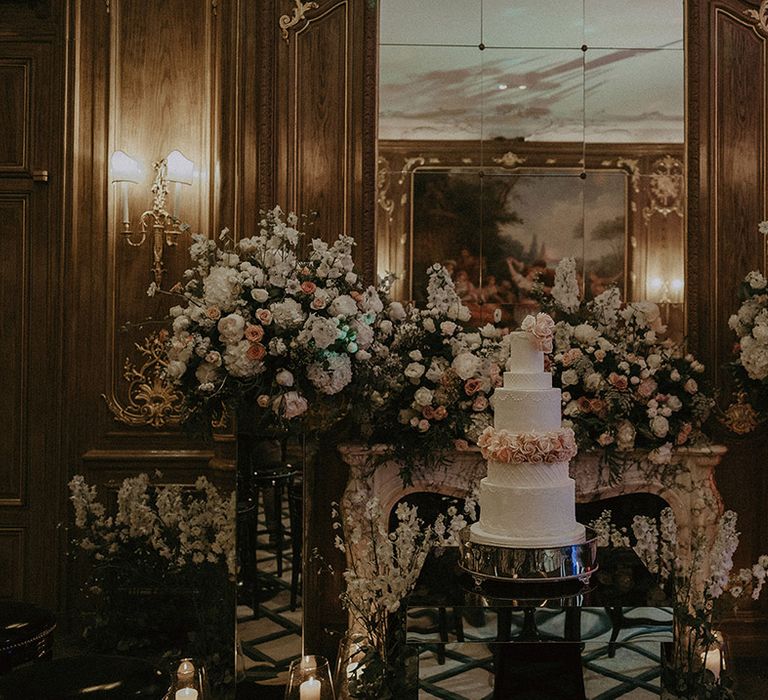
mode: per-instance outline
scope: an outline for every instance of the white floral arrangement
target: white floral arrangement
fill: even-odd
[[[763,555],[750,567],[733,572],[733,557],[739,543],[736,512],[726,511],[719,517],[713,542],[709,543],[700,535],[692,541],[689,551],[683,552],[678,541],[677,526],[672,509],[668,507],[662,511],[658,520],[648,516],[635,516],[631,527],[635,542],[633,548],[646,567],[656,578],[659,584],[672,598],[674,613],[675,635],[673,666],[674,677],[668,680],[667,688],[681,697],[731,697],[722,663],[717,677],[707,669],[707,656],[717,651],[720,659],[717,629],[721,621],[731,613],[740,599],[759,599],[768,575],[768,555]],[[605,512],[589,525],[598,534],[598,546],[629,547],[630,541],[625,532],[614,524],[610,510]],[[704,580],[699,580],[698,573],[707,566],[709,574]]]
[[[344,589],[340,597],[343,605],[351,617],[351,628],[362,632],[350,659],[355,669],[350,679],[349,697],[377,700],[383,697],[397,697],[399,690],[405,687],[404,658],[405,648],[405,623],[391,616],[403,612],[402,603],[413,590],[431,548],[457,545],[459,532],[475,520],[477,492],[473,492],[465,501],[463,513],[452,505],[429,526],[418,517],[418,508],[401,501],[394,511],[396,523],[393,531],[389,530],[389,514],[384,512],[377,498],[370,498],[364,493],[355,494],[345,505],[345,516],[342,522],[335,503],[332,513],[336,547],[346,555],[348,567],[343,573]]]
[[[117,493],[117,512],[110,516],[105,506],[97,500],[97,487],[87,485],[83,476],[74,476],[69,485],[75,517],[75,526],[84,533],[77,541],[78,546],[90,555],[96,564],[124,558],[135,559],[139,551],[153,556],[154,563],[163,562],[167,571],[178,571],[205,565],[224,566],[230,578],[234,579],[236,569],[235,546],[235,493],[226,499],[203,475],[196,480],[193,491],[179,484],[153,486],[147,474],[124,479]]]
[[[372,441],[391,444],[404,466],[403,478],[409,479],[407,470],[411,463],[439,460],[442,453],[452,448],[467,449],[492,422],[491,394],[502,382],[501,366],[497,358],[502,332],[490,323],[479,329],[464,328],[471,315],[468,308],[461,303],[449,274],[440,264],[428,268],[427,302],[425,308],[393,302],[387,306],[378,325],[376,338],[382,349],[371,371],[366,392]]]
[[[477,443],[484,459],[501,463],[543,463],[550,464],[567,462],[576,456],[578,450],[573,430],[569,428],[562,428],[558,430],[541,433],[511,433],[505,429],[499,429],[489,426],[481,435]]]
[[[728,323],[729,327],[737,336],[734,352],[735,358],[731,365],[736,382],[738,391],[745,392],[754,406],[764,412],[768,403],[768,281],[760,271],[751,271],[746,276],[739,289],[740,306],[736,313],[730,316]],[[768,229],[768,222],[764,223]]]
[[[657,305],[644,301],[624,303],[618,289],[610,288],[588,303],[581,300],[574,259],[566,258],[558,265],[551,297],[542,296],[542,304],[557,319],[553,331],[553,353],[549,362],[554,384],[562,389],[564,426],[574,430],[580,450],[601,450],[612,463],[637,450],[645,451],[651,461],[664,464],[672,460],[673,448],[706,442],[701,428],[714,403],[703,382],[704,366],[681,347],[660,337],[665,330]]]
[[[182,389],[192,414],[198,411],[214,416],[223,406],[247,404],[255,409],[265,427],[271,423],[285,428],[312,418],[320,420],[337,417],[343,411],[361,367],[370,361],[376,350],[374,327],[383,306],[376,288],[363,286],[354,270],[352,237],[340,236],[332,245],[316,238],[310,241],[306,257],[299,254],[303,234],[298,230],[299,220],[295,214],[284,215],[278,206],[264,215],[258,234],[235,241],[225,228],[218,243],[204,236],[194,236],[190,254],[194,265],[184,273],[186,281],[170,291],[183,297],[184,303],[172,308],[173,332],[168,345],[168,376]],[[153,286],[148,293],[162,291]]]

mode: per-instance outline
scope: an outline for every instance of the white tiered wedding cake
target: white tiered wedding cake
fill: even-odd
[[[544,349],[551,350],[552,319],[543,314],[524,320],[523,328],[529,329],[510,334],[510,355],[502,386],[493,395],[494,427],[485,429],[478,443],[488,463],[488,472],[480,486],[480,520],[471,527],[470,540],[483,544],[525,548],[565,546],[584,542],[586,529],[575,520],[575,483],[569,476],[569,460],[577,453],[573,430],[561,428],[561,390],[552,387],[551,374],[544,371]]]

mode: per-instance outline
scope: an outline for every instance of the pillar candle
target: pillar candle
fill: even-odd
[[[320,700],[321,696],[321,685],[320,681],[312,677],[309,678],[309,679],[301,684],[299,689],[300,693],[300,700]]]

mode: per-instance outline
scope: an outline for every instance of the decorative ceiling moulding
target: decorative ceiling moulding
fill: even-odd
[[[289,41],[289,30],[295,30],[298,25],[306,19],[305,14],[307,11],[319,8],[318,3],[313,1],[307,2],[302,2],[302,0],[294,0],[295,6],[290,14],[284,14],[279,19],[279,25],[283,39],[287,44]]]
[[[179,148],[195,162],[194,178],[181,213],[192,232],[215,236],[220,226],[220,202],[216,176],[220,167],[221,102],[222,22],[221,1],[200,3],[171,0],[146,5],[135,0],[111,0],[105,90],[108,129],[106,153],[124,149],[146,163],[172,148]],[[129,432],[106,428],[111,437],[176,428],[181,418],[180,401],[164,374],[164,355],[158,332],[148,334],[139,319],[149,319],[155,327],[166,317],[169,304],[164,297],[147,298],[146,290],[152,279],[152,251],[146,247],[132,247],[114,233],[119,208],[105,168],[103,183],[105,189],[107,244],[106,272],[107,313],[104,326],[105,386],[101,393],[114,423],[131,428]],[[164,286],[180,280],[188,262],[189,234],[179,237],[179,244],[169,251]],[[151,173],[143,171],[144,181],[131,190],[131,210],[142,210],[150,199]]]

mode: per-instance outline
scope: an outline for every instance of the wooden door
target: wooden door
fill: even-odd
[[[60,251],[62,243],[58,219],[63,107],[59,63],[55,59],[60,46],[54,34],[33,39],[0,39],[0,357],[0,599],[23,599],[56,608],[61,559],[62,530],[57,528],[65,498],[60,461],[60,368],[62,364],[61,321],[63,302],[60,292]]]

